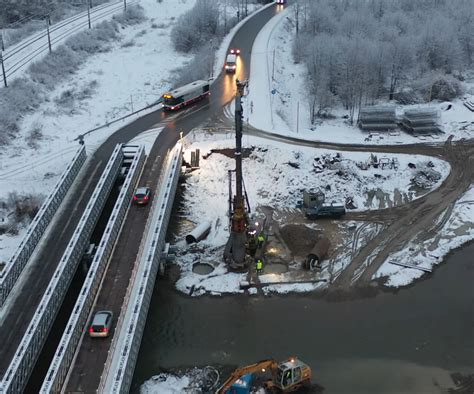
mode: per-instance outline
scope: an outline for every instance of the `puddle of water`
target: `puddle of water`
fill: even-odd
[[[207,275],[214,271],[214,266],[213,268],[210,264],[202,263],[197,263],[193,265],[193,272],[197,274],[203,275]]]
[[[288,271],[288,267],[284,264],[277,263],[273,263],[271,264],[267,264],[265,267],[265,273],[268,274],[272,274],[270,273],[277,274],[284,273]]]

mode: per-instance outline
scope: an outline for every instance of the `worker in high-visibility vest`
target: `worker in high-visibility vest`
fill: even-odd
[[[265,242],[265,238],[263,234],[264,233],[260,233],[257,238],[258,242],[258,247],[260,248],[262,247],[264,242]]]
[[[262,272],[263,272],[263,263],[262,259],[258,259],[256,263],[256,270],[258,274]]]

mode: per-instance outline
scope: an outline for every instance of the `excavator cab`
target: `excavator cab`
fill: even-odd
[[[307,364],[293,357],[285,361],[278,364],[273,359],[263,360],[256,363],[241,367],[236,369],[231,375],[216,392],[216,394],[250,393],[249,387],[253,378],[253,373],[264,373],[271,372],[272,379],[263,383],[266,388],[273,392],[277,392],[288,393],[297,390],[303,386],[309,386],[311,383],[311,369]]]
[[[284,392],[288,392],[299,389],[303,385],[310,383],[311,375],[311,370],[309,366],[303,362],[295,358],[291,358],[286,361],[279,364],[272,384]]]

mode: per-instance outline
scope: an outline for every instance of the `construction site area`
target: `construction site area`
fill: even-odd
[[[455,207],[455,194],[446,196],[446,190],[467,193],[470,183],[465,163],[473,158],[469,146],[454,143],[448,138],[444,145],[416,147],[418,154],[409,154],[413,146],[379,146],[376,151],[357,144],[334,150],[329,144],[289,143],[254,136],[248,127],[243,138],[228,128],[214,131],[196,130],[187,137],[185,157],[186,170],[182,180],[182,197],[179,225],[174,235],[174,266],[180,270],[172,270],[179,291],[192,296],[237,293],[260,294],[298,292],[337,289],[347,291],[354,287],[374,288],[380,286],[399,287],[430,273],[435,265],[441,261],[446,244],[468,237],[472,227],[463,199],[471,200],[468,192]],[[453,172],[465,180],[454,184]]]

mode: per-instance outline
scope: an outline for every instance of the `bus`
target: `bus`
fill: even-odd
[[[193,103],[206,97],[210,95],[209,85],[208,81],[199,80],[188,84],[182,87],[178,88],[166,93],[162,95],[163,101],[163,106],[164,110],[177,110]]]

